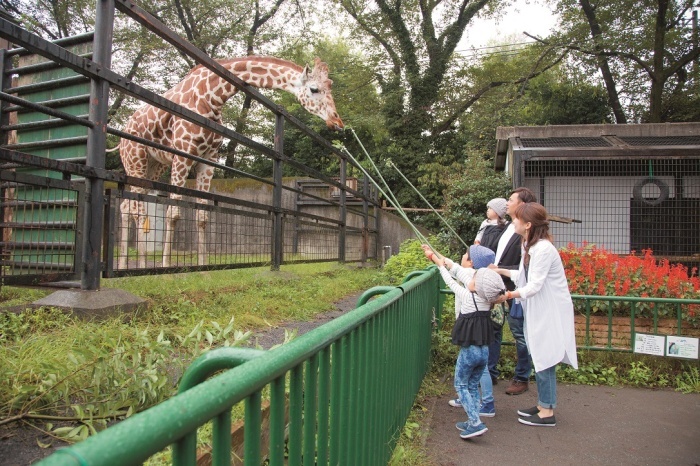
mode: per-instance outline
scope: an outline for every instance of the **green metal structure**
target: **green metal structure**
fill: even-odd
[[[231,409],[242,401],[245,406],[244,464],[259,466],[264,459],[261,451],[270,451],[265,455],[270,465],[387,465],[429,365],[435,316],[439,314],[441,280],[436,268],[432,267],[410,277],[400,287],[381,287],[367,291],[354,310],[284,345],[268,351],[234,348],[224,348],[212,351],[195,362],[183,377],[178,395],[75,445],[58,451],[38,464],[45,465],[135,465],[173,444],[173,464],[196,464],[196,430],[209,421],[213,421],[212,458],[215,465],[231,465]],[[263,433],[269,440],[269,449],[262,447],[262,400],[269,392],[269,430]],[[222,369],[229,370],[206,380],[209,375]]]
[[[6,205],[13,209],[12,223],[6,225],[11,231],[11,256],[5,273],[12,275],[75,273],[76,245],[76,233],[79,216],[77,211],[78,191],[52,186],[37,187],[18,183],[8,196],[3,196]],[[8,73],[18,76],[10,89],[2,89],[34,104],[41,105],[78,117],[87,117],[89,107],[90,83],[88,79],[72,70],[57,64],[37,54],[19,53],[16,48],[16,55],[11,53],[6,66]],[[13,141],[3,147],[48,159],[84,163],[86,158],[87,127],[51,117],[37,110],[16,105],[3,107],[3,112],[13,116],[9,119],[15,121],[10,125]],[[91,57],[93,33],[62,39],[56,42],[79,56]],[[32,168],[16,168],[17,173],[67,181],[65,175],[51,170]],[[69,181],[82,181],[80,177],[72,177]]]

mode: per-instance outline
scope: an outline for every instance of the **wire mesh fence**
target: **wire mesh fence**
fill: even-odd
[[[618,254],[641,253],[642,250],[651,249],[655,256],[692,267],[700,266],[700,157],[694,158],[645,158],[577,160],[572,159],[550,160],[525,160],[524,165],[524,184],[535,192],[550,214],[563,218],[566,222],[551,222],[550,227],[558,246],[592,244]]]

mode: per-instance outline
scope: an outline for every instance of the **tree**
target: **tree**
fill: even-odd
[[[20,0],[0,0],[0,8],[4,9],[20,23],[27,30],[48,39],[53,40],[94,30],[94,15],[95,5],[94,0],[73,0],[69,1],[53,0],[36,0],[32,1]]]
[[[451,174],[445,177],[445,201],[444,205],[445,213],[444,217],[466,244],[472,244],[479,227],[485,216],[487,202],[496,197],[507,198],[512,189],[510,177],[502,172],[495,172],[488,162],[478,155],[469,156],[464,164],[457,164],[450,169]],[[451,238],[451,244],[454,250],[462,250],[463,246],[456,242],[456,238]]]
[[[557,5],[564,32],[547,39],[542,39],[542,43],[555,44],[573,51],[583,66],[600,70],[607,90],[609,101],[619,124],[631,121],[661,122],[670,118],[679,102],[678,96],[693,92],[697,100],[697,75],[689,80],[689,66],[700,57],[700,48],[694,43],[688,14],[694,5],[694,0],[602,0],[593,4],[588,0],[558,0]],[[683,113],[675,110],[676,118]]]
[[[424,167],[430,162],[440,160],[448,165],[457,157],[462,161],[465,153],[457,147],[460,133],[457,123],[479,99],[499,87],[512,82],[523,82],[544,71],[562,57],[551,50],[541,47],[543,55],[503,80],[480,81],[480,85],[452,78],[461,74],[463,65],[455,54],[455,50],[471,20],[478,14],[495,14],[496,8],[504,3],[493,0],[449,0],[439,1],[413,0],[390,2],[383,0],[335,0],[351,17],[354,27],[350,38],[360,42],[363,48],[377,63],[377,81],[382,97],[381,114],[385,120],[390,142],[379,156],[381,160],[391,159],[407,178],[415,183],[426,173]],[[403,206],[420,205],[419,197],[394,173],[388,171],[386,178]],[[451,146],[456,154],[442,154],[441,148]],[[429,197],[439,197],[439,190]]]

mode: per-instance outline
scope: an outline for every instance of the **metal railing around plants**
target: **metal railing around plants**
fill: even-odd
[[[581,349],[633,352],[636,333],[700,337],[700,299],[686,299],[616,296],[573,295],[576,317],[577,345]]]
[[[434,267],[412,275],[400,287],[379,287],[368,290],[360,299],[356,309],[281,346],[268,351],[225,347],[206,354],[188,369],[181,382],[181,393],[82,442],[58,451],[42,461],[40,465],[125,465],[138,464],[173,444],[173,464],[197,464],[197,429],[213,419],[211,458],[216,465],[231,465],[231,409],[241,402],[245,403],[243,464],[259,466],[266,456],[270,465],[387,465],[429,364],[432,332],[440,301],[440,276]],[[269,409],[262,410],[263,393],[269,393]],[[230,369],[207,380],[208,376],[221,369]]]
[[[576,332],[578,349],[602,351],[633,352],[635,337],[637,333],[700,337],[700,299],[683,299],[618,296],[572,295],[575,308]],[[455,295],[450,289],[441,289],[442,295]],[[502,345],[513,345],[513,341],[504,341]]]

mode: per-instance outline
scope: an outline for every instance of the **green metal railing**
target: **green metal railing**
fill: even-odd
[[[665,318],[675,319],[675,335],[684,336],[683,323],[689,312],[695,312],[695,318],[700,317],[697,312],[687,307],[700,305],[700,299],[683,299],[617,296],[572,295],[577,314],[585,316],[585,333],[583,337],[584,344],[577,347],[586,349],[627,352],[632,352],[639,318],[648,318],[652,319],[652,326],[649,333],[658,334],[660,318]],[[613,346],[613,320],[614,314],[625,314],[629,319],[629,346],[622,348]],[[607,341],[604,346],[592,345],[591,318],[593,314],[607,317]],[[604,307],[603,312],[599,309],[594,314],[594,307]],[[696,323],[695,328],[700,328],[700,324]],[[639,317],[641,313],[645,313],[645,317]],[[641,307],[650,308],[642,311]],[[625,309],[621,313],[620,308]]]
[[[600,351],[632,352],[637,328],[637,318],[652,318],[652,325],[648,333],[659,334],[659,322],[661,318],[666,319],[670,318],[676,320],[675,335],[684,336],[684,331],[683,322],[689,311],[695,312],[695,316],[698,320],[693,328],[700,329],[700,309],[694,311],[687,306],[700,306],[700,299],[645,298],[643,297],[617,296],[572,295],[576,314],[585,316],[585,323],[584,334],[578,338],[577,348]],[[616,314],[628,314],[624,317],[629,319],[629,339],[625,338],[629,344],[624,347],[614,345],[613,318]],[[591,317],[596,315],[607,317],[606,343],[602,346],[591,343],[595,340],[591,327]],[[452,290],[444,288],[439,291],[443,295],[455,295]],[[512,341],[504,341],[502,345],[514,345]],[[644,313],[645,317],[640,317],[640,313]],[[642,311],[641,307],[648,307]],[[621,337],[617,335],[617,342]],[[584,344],[579,344],[582,339]],[[619,311],[622,307],[624,312]],[[606,308],[601,311],[601,307]]]
[[[436,268],[432,267],[409,277],[400,287],[384,287],[368,290],[359,301],[356,309],[284,345],[269,351],[223,348],[204,355],[184,374],[179,394],[100,433],[68,448],[62,449],[42,461],[40,465],[125,465],[140,464],[154,454],[173,444],[173,464],[196,464],[196,429],[213,419],[212,460],[215,465],[231,465],[231,409],[241,401],[245,407],[245,433],[243,461],[246,466],[259,466],[263,460],[261,437],[263,390],[269,397],[269,447],[267,456],[270,465],[387,465],[429,365],[432,329],[436,317],[440,312],[440,278]],[[219,375],[205,380],[210,374],[222,369],[229,369]]]

